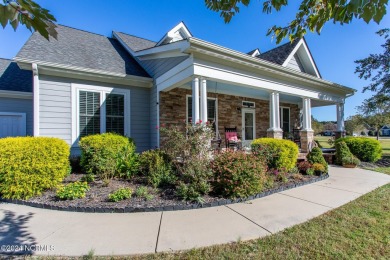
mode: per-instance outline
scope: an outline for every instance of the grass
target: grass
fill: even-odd
[[[232,244],[222,245],[176,253],[137,256],[136,259],[250,259],[257,258],[274,259],[295,259],[299,258],[310,259],[340,259],[387,258],[390,254],[390,235],[388,231],[390,226],[390,183],[350,203],[307,222],[293,227],[268,237],[247,242],[240,242]]]
[[[379,141],[382,147],[383,154],[386,155],[390,155],[390,138],[380,138],[380,140]],[[323,148],[331,148],[331,145],[329,145],[328,140],[332,138],[333,137],[327,136],[315,136],[315,140],[318,141]],[[376,137],[370,137],[368,138],[372,138],[376,139]]]

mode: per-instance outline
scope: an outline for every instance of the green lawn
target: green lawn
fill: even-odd
[[[387,154],[390,155],[390,138],[380,138],[380,140],[379,141],[382,147],[383,154]],[[331,147],[327,141],[333,137],[327,136],[315,136],[315,140],[318,141],[323,148],[329,148]],[[368,137],[371,138],[376,139],[376,137]]]
[[[246,242],[241,242],[169,254],[156,254],[136,257],[135,259],[255,259],[261,258],[268,259],[364,259],[372,258],[377,259],[384,259],[390,257],[390,183],[352,202],[337,209],[324,214],[306,223],[292,227],[283,231],[265,238]]]

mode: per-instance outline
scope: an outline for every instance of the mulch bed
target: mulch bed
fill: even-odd
[[[108,195],[119,188],[126,187],[130,187],[135,191],[138,187],[142,185],[141,180],[136,179],[131,182],[120,180],[112,180],[107,187],[102,181],[96,181],[89,183],[90,189],[87,193],[85,198],[72,200],[58,200],[55,195],[55,190],[49,190],[43,193],[42,195],[34,197],[27,201],[30,202],[59,207],[79,207],[102,208],[114,208],[122,209],[126,207],[143,209],[152,208],[161,208],[173,206],[182,206],[187,207],[199,203],[193,202],[183,201],[176,197],[174,189],[155,189],[151,187],[148,187],[148,191],[154,197],[149,200],[137,197],[133,194],[132,198],[118,202],[112,202],[108,201]],[[300,175],[300,178],[290,176],[287,183],[276,183],[275,187],[272,190],[280,188],[297,186],[306,182],[309,182],[319,178],[318,176]],[[205,204],[213,205],[224,204],[221,202],[227,200],[224,198],[207,195],[203,197]],[[64,184],[65,184],[77,181],[81,179],[84,174],[72,174],[65,179]]]
[[[362,162],[361,165],[362,168],[369,168],[386,167],[390,167],[390,155],[386,155],[381,158],[381,159],[374,163]]]

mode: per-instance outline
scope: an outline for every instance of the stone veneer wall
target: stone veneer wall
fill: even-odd
[[[238,134],[241,138],[242,128],[242,118],[241,111],[237,110],[237,108],[242,108],[242,101],[250,101],[255,102],[256,138],[265,137],[267,136],[267,130],[269,127],[269,101],[230,95],[210,93],[207,93],[208,97],[217,98],[218,110],[218,121],[219,131],[222,141],[222,147],[226,146],[225,145],[224,127],[237,127]],[[181,88],[177,88],[170,91],[160,93],[160,124],[168,125],[183,124],[186,119],[186,96],[191,94],[191,90]],[[299,107],[295,104],[280,103],[280,106],[290,107],[290,122],[291,132],[295,122],[299,117]]]

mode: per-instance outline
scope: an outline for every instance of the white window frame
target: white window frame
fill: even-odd
[[[106,87],[95,86],[79,84],[72,84],[71,88],[72,100],[72,143],[78,146],[78,142],[80,137],[80,129],[79,122],[80,124],[79,109],[79,91],[100,92],[100,107],[101,105],[100,114],[100,133],[106,133],[106,109],[105,102],[107,94],[119,94],[124,95],[124,136],[131,137],[130,98],[130,90],[126,89]]]
[[[216,122],[215,123],[216,127],[215,131],[216,129],[216,136],[218,133],[218,98],[208,97],[207,96],[207,100],[215,100],[215,104],[216,110],[215,108],[216,116],[215,114],[216,118]],[[188,123],[188,98],[191,97],[192,99],[192,95],[186,95],[186,123]],[[200,115],[202,111],[201,110],[201,106],[200,109]]]
[[[280,109],[279,113],[280,117],[280,126],[283,130],[283,111],[281,110],[285,109],[288,109],[289,113],[289,131],[290,133],[292,129],[291,128],[291,111],[290,107],[282,106],[280,106],[279,109]]]

